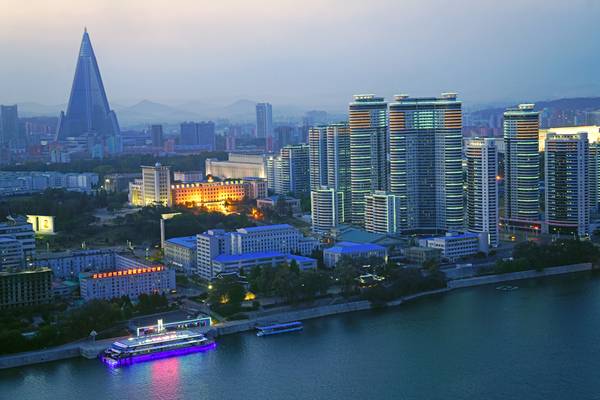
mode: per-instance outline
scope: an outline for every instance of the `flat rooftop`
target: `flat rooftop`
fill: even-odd
[[[185,247],[191,249],[195,249],[197,244],[196,241],[197,243],[196,235],[191,236],[179,237],[178,237],[167,239],[166,242],[171,243],[175,245]]]
[[[385,247],[374,244],[368,243],[343,242],[339,242],[332,247],[324,250],[325,251],[330,253],[339,254],[350,254],[359,252],[378,251],[386,251]]]

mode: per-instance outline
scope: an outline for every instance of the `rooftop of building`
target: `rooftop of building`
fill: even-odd
[[[40,260],[60,258],[69,257],[86,256],[103,254],[116,253],[118,249],[112,248],[102,248],[98,249],[92,249],[72,250],[68,250],[56,252],[38,251],[36,253],[36,259]]]
[[[74,280],[63,280],[61,281],[53,281],[52,283],[52,288],[61,287],[75,288],[81,285],[79,282]]]
[[[379,242],[383,241],[387,235],[369,232],[364,230],[346,225],[339,225],[336,237],[338,241],[344,241],[360,243],[372,243]]]
[[[300,200],[293,197],[284,195],[274,195],[261,199],[257,199],[260,201],[270,201],[275,203],[280,199],[287,201],[298,201]]]
[[[289,255],[286,257],[290,260],[294,260],[298,262],[298,263],[307,262],[311,262],[315,261],[315,259],[308,257],[297,255]]]
[[[273,230],[281,230],[293,228],[291,225],[287,224],[275,224],[273,225],[269,225],[253,227],[240,228],[236,231],[242,233],[264,232],[265,232]]]
[[[27,218],[26,217],[21,215],[17,216],[13,216],[15,217],[9,215],[9,216],[6,217],[6,221],[2,222],[0,222],[0,228],[10,227],[12,226],[31,225],[31,224],[27,222]]]
[[[349,254],[358,252],[377,251],[386,251],[385,247],[378,245],[370,243],[360,243],[344,241],[337,243],[332,247],[324,250],[327,252],[338,254]]]
[[[197,240],[196,235],[191,236],[179,237],[178,237],[167,239],[166,242],[171,243],[175,245],[185,247],[191,249],[195,249]]]
[[[394,101],[397,103],[405,103],[403,102],[412,103],[437,103],[450,101],[451,102],[457,102],[458,94],[453,92],[446,92],[437,97],[412,97],[407,94],[400,94],[394,95]]]
[[[441,239],[445,240],[454,239],[477,238],[479,237],[479,233],[470,232],[447,232],[445,235],[441,236],[433,236],[425,238],[426,239]]]
[[[36,268],[26,270],[10,271],[0,271],[0,277],[12,276],[17,275],[26,275],[40,273],[47,273],[47,272],[51,273],[53,271],[49,268],[43,267],[34,267]]]

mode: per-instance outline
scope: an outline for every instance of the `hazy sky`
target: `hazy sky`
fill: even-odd
[[[579,95],[584,96],[600,95],[600,0],[284,0],[0,0],[0,103],[32,101],[48,104],[66,103],[74,71],[76,58],[84,25],[88,27],[110,102],[129,104],[144,99],[174,104],[192,100],[223,102],[244,98],[315,107],[340,105],[343,110],[353,93],[376,93],[387,97],[400,92],[415,95],[434,95],[444,91],[455,91],[467,102],[547,99]]]

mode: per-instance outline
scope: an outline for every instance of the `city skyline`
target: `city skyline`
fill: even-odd
[[[144,2],[144,8],[136,2],[85,5],[63,0],[61,6],[32,2],[7,7],[0,19],[0,50],[5,56],[0,72],[3,76],[18,75],[17,79],[4,79],[0,103],[38,102],[44,104],[65,104],[73,71],[73,55],[84,27],[88,27],[93,37],[107,92],[116,103],[130,104],[145,99],[172,104],[198,100],[226,103],[241,99],[343,110],[348,98],[357,93],[379,93],[389,100],[393,94],[406,92],[414,96],[429,95],[443,91],[457,91],[466,102],[502,103],[578,96],[592,96],[600,92],[594,78],[593,43],[596,27],[592,20],[600,6],[590,1],[578,0],[570,6],[533,0],[520,4],[518,14],[512,1],[491,5],[465,0],[450,9],[444,6],[436,13],[436,2],[397,4],[383,0],[380,7],[369,7],[359,2],[304,2],[302,8],[295,8],[293,2],[260,1],[251,5],[234,1],[199,6],[186,0],[163,7],[157,2]],[[530,23],[532,13],[539,20],[553,21],[552,30],[539,30],[539,23]],[[350,58],[356,47],[362,49],[360,58]],[[57,14],[66,10],[70,17],[66,20]],[[504,20],[511,20],[511,30],[505,29]],[[368,45],[376,37],[378,46]],[[23,30],[24,23],[34,28]],[[577,19],[577,24],[565,23]],[[583,31],[576,27],[589,26]]]

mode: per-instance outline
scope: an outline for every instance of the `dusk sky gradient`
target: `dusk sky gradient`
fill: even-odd
[[[192,100],[201,100],[210,103],[226,103],[242,98],[311,107],[345,108],[353,93],[376,93],[390,98],[394,93],[408,93],[412,95],[436,95],[444,91],[455,91],[468,103],[536,100],[578,96],[600,96],[600,23],[600,2],[592,0],[516,0],[496,1],[468,0],[252,0],[188,0],[98,1],[64,0],[47,1],[0,0],[0,103],[29,102],[58,104],[67,102],[84,25],[88,28],[110,102],[129,104],[145,99],[174,105]]]

